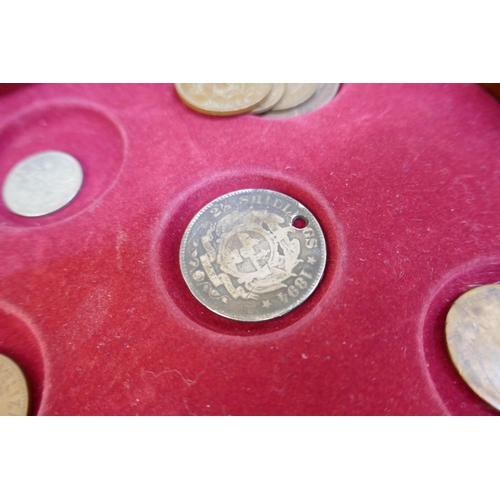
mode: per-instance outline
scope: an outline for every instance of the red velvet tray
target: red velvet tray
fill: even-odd
[[[335,99],[317,112],[278,121],[255,116],[211,117],[193,112],[179,101],[171,84],[150,85],[33,85],[10,89],[0,96],[0,184],[14,163],[35,152],[52,149],[65,151],[79,159],[85,174],[83,188],[71,204],[50,216],[32,219],[16,216],[0,204],[0,352],[13,358],[25,370],[32,392],[32,414],[47,415],[389,415],[496,414],[495,410],[476,396],[459,377],[446,352],[444,318],[453,300],[473,286],[500,281],[500,105],[478,85],[342,85]],[[192,297],[182,278],[178,262],[180,240],[190,219],[208,202],[226,192],[255,187],[278,190],[305,204],[321,223],[329,249],[325,277],[309,300],[288,315],[262,323],[240,323],[212,314]]]

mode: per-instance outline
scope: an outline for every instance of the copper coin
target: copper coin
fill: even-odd
[[[314,215],[297,200],[278,192],[262,189],[248,189],[229,193],[214,200],[199,211],[187,227],[181,243],[180,254],[180,265],[183,277],[194,297],[210,310],[224,317],[239,321],[256,322],[282,316],[302,304],[314,291],[322,278],[326,262],[326,245],[322,230]]]
[[[285,89],[285,83],[274,83],[272,88],[270,92],[266,97],[263,102],[251,111],[252,114],[259,114],[264,113],[274,107],[282,97],[284,93]]]
[[[193,109],[205,114],[227,116],[245,113],[253,109],[263,101],[272,89],[272,83],[176,83],[175,88],[181,100],[187,105]]]
[[[292,108],[280,111],[271,110],[263,115],[261,115],[270,118],[285,118],[299,116],[316,110],[328,104],[336,95],[339,89],[340,85],[339,83],[319,83],[317,89],[311,98],[299,105]]]
[[[453,362],[459,373],[469,386],[483,399],[500,411],[500,284],[491,284],[472,289],[460,296],[452,306],[447,316],[446,325],[446,336],[448,348]]]
[[[276,111],[288,109],[301,104],[311,98],[317,89],[318,84],[314,83],[287,83],[286,86],[283,97],[278,102],[272,109]]]
[[[27,383],[23,373],[17,364],[12,360],[4,355],[0,354],[0,416],[27,416],[29,400]]]

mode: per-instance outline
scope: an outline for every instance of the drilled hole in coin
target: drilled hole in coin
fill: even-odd
[[[308,221],[306,217],[302,216],[296,216],[292,221],[292,226],[297,229],[303,229],[308,225]]]

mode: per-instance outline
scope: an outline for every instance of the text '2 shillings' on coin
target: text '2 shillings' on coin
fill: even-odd
[[[181,100],[188,106],[204,114],[227,116],[245,113],[251,110],[260,104],[266,97],[272,89],[272,84],[268,83],[176,83],[175,88]]]
[[[478,287],[470,290],[459,297],[452,306],[447,316],[446,325],[446,336],[448,348],[453,362],[461,376],[472,389],[483,399],[500,411],[500,284],[493,284]]]
[[[57,151],[46,151],[26,158],[14,166],[5,179],[2,192],[4,203],[11,212],[26,217],[36,217],[46,215],[56,211],[68,204],[76,195],[80,189],[83,181],[83,172],[79,162],[73,157],[65,153]]]
[[[206,205],[193,219],[188,226],[182,240],[180,252],[180,264],[183,276],[191,292],[204,306],[221,316],[235,320],[251,322],[267,320],[284,315],[304,302],[315,289],[323,276],[326,260],[326,245],[321,227],[312,213],[295,199],[278,192],[262,189],[247,189],[226,194]]]
[[[26,416],[28,411],[29,401],[27,384],[23,373],[17,364],[9,358],[0,353],[0,416]]]

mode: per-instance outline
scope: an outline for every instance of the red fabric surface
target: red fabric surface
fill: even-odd
[[[497,414],[465,385],[452,365],[444,342],[444,319],[453,299],[471,287],[500,280],[500,105],[478,85],[343,85],[332,103],[309,115],[277,121],[255,116],[224,118],[205,116],[188,109],[178,99],[172,85],[31,85],[0,95],[0,183],[18,160],[39,150],[59,149],[77,157],[86,173],[82,190],[70,205],[56,213],[35,220],[18,217],[0,205],[0,351],[16,360],[27,374],[33,395],[33,415],[94,414],[259,415],[298,414],[389,415]],[[179,242],[189,221],[208,201],[227,192],[251,187],[275,189],[299,200],[313,212],[323,228],[329,252],[325,276],[314,295],[300,307],[282,318],[259,324],[233,322],[209,312],[192,297],[182,279],[178,263]]]

